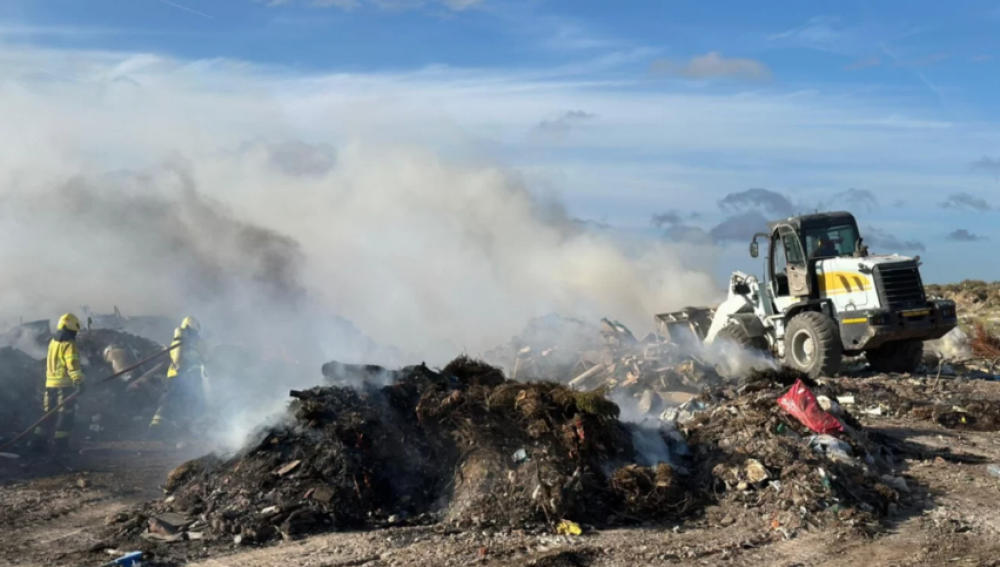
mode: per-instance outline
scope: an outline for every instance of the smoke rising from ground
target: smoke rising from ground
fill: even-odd
[[[191,158],[186,164],[92,176],[73,176],[58,184],[20,183],[2,195],[4,284],[10,291],[0,302],[3,313],[48,316],[82,305],[122,307],[132,313],[199,314],[217,333],[242,335],[244,339],[300,341],[306,338],[291,330],[320,332],[312,321],[324,313],[343,316],[377,341],[438,363],[463,350],[475,353],[504,341],[532,317],[553,311],[593,320],[608,313],[638,328],[650,327],[653,312],[711,300],[716,293],[708,274],[684,269],[672,248],[656,242],[628,254],[609,237],[586,231],[551,203],[539,201],[511,174],[495,167],[472,167],[450,164],[427,151],[352,144],[340,151],[339,164],[324,177],[290,175],[275,166],[265,148]],[[338,347],[339,337],[311,337],[330,344],[322,356],[358,358]]]
[[[611,316],[640,331],[652,329],[653,313],[712,302],[718,293],[709,271],[687,265],[674,245],[660,241],[617,241],[613,233],[593,231],[573,218],[557,200],[539,198],[516,172],[482,159],[472,162],[446,158],[433,149],[393,138],[384,116],[402,115],[407,105],[388,99],[381,108],[365,99],[338,100],[335,92],[297,96],[294,81],[287,92],[275,94],[227,65],[179,67],[159,58],[96,56],[86,66],[64,71],[70,80],[44,81],[13,64],[0,72],[0,121],[6,125],[0,139],[9,150],[0,157],[1,320],[47,318],[88,305],[96,312],[109,312],[116,304],[127,314],[197,315],[218,341],[257,348],[282,344],[299,364],[295,375],[244,383],[246,398],[267,398],[269,407],[284,401],[288,388],[319,383],[319,364],[329,359],[397,365],[422,361],[440,365],[463,351],[476,354],[510,339],[530,318],[554,312],[588,321]]]

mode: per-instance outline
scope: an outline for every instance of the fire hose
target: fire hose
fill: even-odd
[[[27,429],[15,438],[0,447],[0,452],[12,447],[22,439],[31,433],[40,425],[50,418],[59,410],[67,404],[73,401],[80,395],[79,390],[66,398]],[[153,360],[165,355],[181,346],[182,342],[178,342],[165,349],[158,352],[135,364],[104,378],[97,382],[99,384],[105,383],[130,372]]]

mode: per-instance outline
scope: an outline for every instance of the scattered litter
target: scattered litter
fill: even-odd
[[[571,388],[583,390],[605,390],[626,410],[652,416],[671,411],[669,419],[681,423],[700,410],[696,407],[678,411],[676,407],[687,401],[701,388],[718,386],[725,380],[716,367],[701,360],[692,348],[670,342],[669,337],[650,334],[640,340],[621,322],[602,319],[599,325],[591,325],[577,320],[551,316],[531,321],[523,333],[508,344],[489,351],[483,356],[486,361],[506,368],[512,379],[528,381],[544,380],[568,384]]]
[[[853,462],[852,450],[849,444],[835,437],[828,435],[814,435],[809,440],[809,448],[814,450],[816,453],[825,455],[830,458],[839,460],[845,463],[849,463]]]
[[[987,471],[989,475],[1000,478],[1000,465],[994,464],[988,464],[987,467]]]
[[[660,418],[662,421],[675,423],[679,425],[683,425],[689,422],[699,414],[707,410],[708,406],[703,400],[693,399],[675,408],[668,408],[662,413]]]
[[[528,454],[526,450],[522,448],[515,452],[513,456],[513,459],[516,464],[520,464],[525,462],[529,460]]]
[[[276,475],[280,477],[287,475],[296,470],[301,464],[301,460],[297,460],[289,463],[283,466],[276,471]]]
[[[140,534],[140,537],[145,540],[154,542],[173,543],[181,542],[186,540],[186,533],[178,533],[171,535],[167,535],[151,532],[147,532]]]
[[[192,519],[186,516],[176,513],[168,512],[160,514],[149,519],[148,523],[150,532],[157,534],[170,536],[176,534],[193,523]]]
[[[770,478],[767,470],[761,462],[755,459],[748,459],[746,469],[747,481],[752,484],[758,484]]]
[[[893,478],[889,450],[873,440],[841,404],[868,407],[868,399],[855,392],[845,396],[837,385],[812,383],[801,373],[785,368],[751,371],[739,380],[712,385],[713,378],[679,400],[664,389],[677,387],[673,372],[688,376],[702,364],[681,353],[663,355],[671,348],[649,337],[639,342],[622,325],[606,321],[606,348],[620,358],[570,363],[553,382],[516,382],[488,364],[461,356],[439,372],[422,365],[395,370],[328,363],[323,370],[331,385],[290,392],[289,418],[261,431],[253,444],[225,461],[205,457],[171,470],[166,488],[169,501],[152,501],[130,512],[128,520],[112,528],[128,543],[140,538],[165,542],[193,540],[257,545],[335,530],[443,524],[460,528],[553,529],[564,536],[583,533],[577,521],[600,527],[689,519],[715,503],[734,516],[754,515],[778,522],[783,536],[833,523],[867,533],[881,528],[880,520],[903,499],[905,480]],[[525,354],[519,345],[520,373],[528,379],[572,349],[536,348]],[[610,396],[662,417],[641,426],[619,422],[621,410]],[[587,380],[588,391],[563,385],[602,363],[608,367]],[[363,375],[351,388],[339,384],[349,372]]]
[[[105,563],[100,567],[137,567],[140,563],[145,553],[141,551],[135,551],[126,554],[112,561]]]
[[[839,420],[821,409],[812,391],[799,378],[791,387],[789,391],[778,400],[779,405],[812,431],[821,434],[826,434],[843,431],[843,427]]]
[[[744,382],[744,394],[716,391],[711,394],[714,405],[687,425],[688,439],[694,454],[703,454],[692,470],[692,481],[715,494],[721,504],[772,519],[791,535],[800,530],[835,523],[868,533],[882,529],[880,519],[888,514],[890,504],[896,504],[900,498],[896,492],[888,492],[881,487],[880,475],[891,472],[891,468],[881,459],[863,460],[853,459],[850,455],[882,454],[885,450],[867,438],[863,428],[852,426],[853,432],[846,441],[829,435],[815,435],[800,421],[775,402],[791,383],[795,392],[802,374],[786,369],[750,371]],[[760,469],[749,464],[751,459],[765,466],[770,479],[755,486],[751,471]],[[717,452],[705,451],[716,446]],[[821,412],[816,403],[814,409]]]
[[[816,398],[820,408],[829,413],[835,417],[839,418],[843,418],[843,411],[839,403],[826,396],[817,396]]]
[[[558,525],[556,529],[557,533],[561,535],[582,535],[582,530],[579,524],[568,520],[562,520]]]

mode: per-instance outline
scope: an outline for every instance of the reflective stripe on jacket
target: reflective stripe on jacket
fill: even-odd
[[[81,384],[85,378],[82,371],[79,351],[75,342],[71,340],[61,341],[56,339],[52,339],[49,346],[47,357],[46,388],[67,388]]]
[[[183,345],[170,351],[171,363],[167,372],[167,378],[171,379],[179,375],[204,364],[203,358],[206,347],[204,342],[199,338],[195,338],[192,333],[187,333],[185,330],[177,328],[175,332],[173,340],[170,346],[173,347],[183,341]]]

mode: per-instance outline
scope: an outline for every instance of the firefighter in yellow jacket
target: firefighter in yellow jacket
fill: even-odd
[[[199,414],[204,404],[204,399],[200,393],[205,354],[207,350],[205,342],[201,339],[201,324],[193,317],[186,317],[175,332],[171,347],[181,344],[170,352],[171,362],[167,372],[167,383],[158,408],[150,424],[150,433],[155,436],[162,435],[166,421],[175,419],[184,414],[190,416]]]
[[[50,342],[47,357],[46,379],[43,409],[46,413],[63,403],[73,392],[82,393],[85,382],[78,348],[75,339],[81,327],[79,319],[70,312],[59,318],[56,335]],[[75,399],[64,405],[58,410],[55,425],[54,438],[55,446],[60,449],[67,448],[75,419]],[[51,420],[47,420],[36,428],[32,445],[41,450],[47,445]]]

